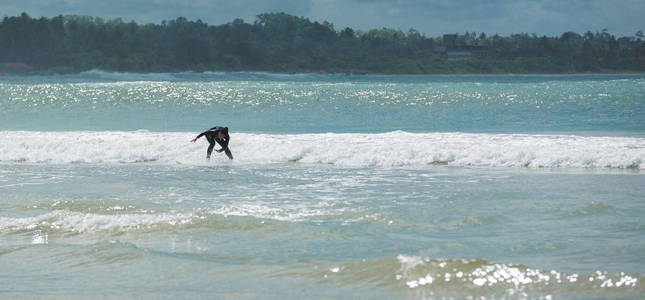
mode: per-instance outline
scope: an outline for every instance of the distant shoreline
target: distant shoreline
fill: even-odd
[[[215,70],[228,71],[261,71],[279,74],[337,74],[379,76],[445,75],[450,76],[548,75],[593,74],[640,74],[645,72],[645,41],[640,33],[634,36],[615,36],[607,31],[578,33],[566,32],[557,36],[539,36],[535,34],[519,33],[506,36],[466,33],[427,37],[412,29],[407,32],[385,28],[364,31],[347,28],[338,31],[329,22],[322,23],[284,13],[266,13],[258,15],[252,24],[238,18],[229,24],[209,25],[199,21],[190,21],[182,17],[159,24],[140,25],[133,22],[126,23],[119,19],[107,22],[99,18],[72,15],[35,19],[24,13],[15,17],[6,17],[0,23],[0,31],[5,33],[0,42],[0,74],[71,74],[98,68],[123,72],[179,72],[192,70],[199,72]]]
[[[102,72],[109,74],[170,74],[193,73],[197,74],[212,73],[259,73],[281,75],[331,75],[354,76],[385,77],[412,77],[435,76],[479,77],[500,76],[532,76],[537,77],[542,76],[546,77],[553,76],[645,76],[645,72],[641,73],[631,71],[623,73],[619,71],[605,72],[575,73],[438,73],[416,74],[374,73],[324,72],[326,73],[313,72],[291,73],[285,73],[253,70],[241,71],[210,70],[206,71],[185,70],[181,71],[165,72],[127,72],[97,69],[93,69],[84,71],[60,73],[49,70],[35,70],[27,65],[29,71],[21,70],[8,70],[5,68],[0,69],[0,76],[45,76],[68,75],[77,75],[82,73],[95,71]]]
[[[363,74],[366,76],[479,76],[483,77],[490,76],[546,76],[544,77],[553,76],[645,76],[645,72],[643,73],[618,73],[612,72],[614,73],[469,73],[465,74],[461,73],[447,74]]]

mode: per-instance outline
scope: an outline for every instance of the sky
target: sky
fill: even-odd
[[[59,15],[84,15],[109,19],[120,18],[127,22],[134,21],[140,24],[159,23],[163,20],[171,20],[181,16],[193,21],[199,19],[211,25],[227,24],[237,18],[253,24],[256,14],[282,12],[320,22],[329,21],[337,31],[347,27],[363,31],[385,27],[406,32],[413,27],[428,37],[434,37],[448,33],[481,32],[506,36],[515,33],[525,33],[552,36],[558,36],[569,30],[582,34],[588,31],[599,32],[605,29],[617,36],[634,36],[637,31],[645,29],[645,0],[357,0],[0,0],[0,16],[18,16],[24,11],[32,17],[51,17]]]

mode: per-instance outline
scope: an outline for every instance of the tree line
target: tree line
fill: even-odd
[[[504,36],[470,32],[428,38],[413,28],[406,32],[386,28],[363,31],[346,28],[337,31],[329,22],[312,22],[307,18],[281,13],[267,13],[258,15],[252,24],[239,19],[223,25],[208,25],[200,20],[192,21],[182,17],[156,24],[141,25],[116,19],[106,20],[96,17],[70,15],[47,18],[33,18],[24,13],[19,16],[4,17],[0,25],[0,64],[0,73],[12,71],[12,64],[20,63],[32,73],[66,73],[97,69],[126,72],[223,71],[261,71],[285,73],[320,72],[388,74],[541,73],[629,72],[645,72],[645,43],[641,30],[633,36],[617,38],[606,30],[581,34],[569,32],[553,37],[522,33]]]

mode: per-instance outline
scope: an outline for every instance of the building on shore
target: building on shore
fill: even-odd
[[[443,46],[435,49],[435,55],[442,57],[448,60],[462,60],[474,58],[484,58],[488,56],[489,52],[489,48],[485,46],[473,45],[466,45],[464,41],[456,34],[447,34],[443,36]]]

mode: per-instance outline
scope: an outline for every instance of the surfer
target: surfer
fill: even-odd
[[[210,144],[207,151],[207,159],[210,159],[211,154],[216,142],[223,148],[214,151],[220,152],[224,151],[228,158],[232,160],[233,156],[228,146],[230,139],[228,132],[228,127],[215,126],[206,131],[203,132],[193,139],[191,142],[196,142],[200,137],[205,136],[209,143]]]

